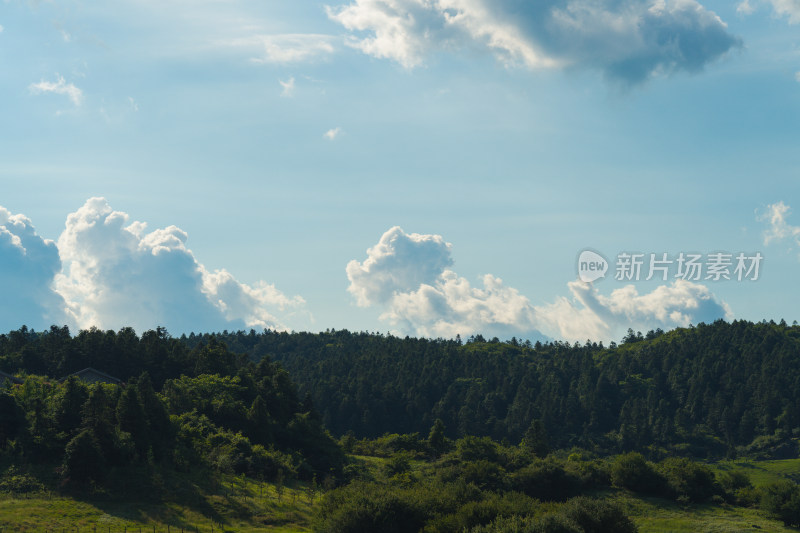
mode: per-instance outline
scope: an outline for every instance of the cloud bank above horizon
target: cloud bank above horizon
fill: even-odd
[[[0,207],[0,270],[3,274],[2,291],[10,305],[4,306],[0,319],[4,327],[15,328],[25,324],[36,327],[60,324],[81,328],[117,329],[128,325],[139,331],[164,326],[176,333],[252,328],[289,329],[292,321],[310,315],[301,296],[287,296],[271,284],[261,281],[253,285],[242,283],[224,269],[209,271],[187,246],[188,234],[175,225],[149,231],[145,222],[133,221],[127,213],[113,210],[107,199],[95,197],[67,217],[65,227],[57,242],[40,237],[29,219]],[[401,333],[429,337],[465,337],[477,334],[508,339],[514,336],[533,340],[560,339],[571,341],[618,340],[627,329],[668,329],[733,317],[731,309],[704,285],[678,280],[641,295],[632,284],[603,295],[591,284],[573,280],[567,284],[571,297],[560,297],[551,303],[535,305],[524,295],[493,274],[485,274],[474,284],[453,270],[452,244],[439,235],[408,233],[396,226],[385,232],[362,261],[352,260],[347,264],[348,290],[358,306],[380,309],[380,318]]]
[[[0,207],[0,270],[3,274],[1,289],[7,303],[0,312],[0,321],[8,327],[66,324],[71,327],[113,329],[129,326],[141,331],[165,325],[172,332],[215,331],[225,329],[262,328],[287,329],[277,314],[305,313],[305,302],[300,296],[288,297],[271,284],[261,281],[252,286],[238,281],[226,269],[209,271],[186,246],[188,234],[175,226],[148,231],[145,223],[131,220],[127,213],[113,210],[105,199],[94,197],[67,217],[65,228],[56,243],[39,237],[29,219]]]
[[[733,316],[729,306],[718,298],[704,285],[682,280],[658,287],[646,294],[640,294],[632,284],[615,290],[608,296],[602,295],[592,284],[576,281],[567,283],[573,299],[562,297],[549,304],[535,306],[516,289],[505,285],[501,278],[486,273],[476,287],[452,270],[452,245],[438,235],[408,234],[399,227],[393,227],[384,233],[377,244],[367,250],[365,261],[352,260],[345,269],[350,283],[348,290],[355,298],[357,305],[364,307],[377,306],[383,310],[380,318],[405,333],[430,337],[452,337],[479,334],[507,339],[513,336],[532,339],[554,338],[572,341],[599,340],[619,340],[626,330],[671,329]]]

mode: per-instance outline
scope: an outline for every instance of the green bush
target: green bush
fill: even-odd
[[[664,487],[664,479],[656,472],[651,464],[645,460],[641,454],[634,452],[620,455],[613,462],[611,468],[611,478],[612,482],[615,486],[628,489],[637,492],[651,494],[659,494],[663,493]]]
[[[703,502],[709,500],[712,496],[721,492],[716,482],[714,472],[708,467],[685,458],[667,458],[658,465],[658,469],[665,479],[669,495],[677,499],[695,502]]]
[[[488,525],[473,528],[469,533],[584,533],[582,529],[576,524],[560,514],[548,514],[542,517],[537,518],[518,516],[504,517],[500,517]]]
[[[553,459],[538,460],[526,467],[514,473],[511,477],[511,487],[532,497],[545,501],[563,501],[580,493],[582,484],[581,479],[567,470]]]
[[[30,493],[43,492],[45,489],[42,483],[32,476],[21,471],[12,465],[0,479],[0,492],[6,492],[18,494],[25,494]]]
[[[761,488],[761,508],[775,518],[782,520],[788,526],[800,526],[800,487],[794,482],[787,480],[782,480],[777,482],[772,483]]]
[[[500,452],[496,443],[490,437],[481,437],[467,436],[458,440],[456,444],[456,449],[454,453],[460,461],[466,461],[487,460],[493,462],[498,462],[500,458]]]
[[[422,506],[408,496],[405,492],[393,490],[379,485],[358,483],[326,494],[320,507],[317,531],[321,533],[356,533],[375,532],[398,533],[417,533],[423,526],[427,517]]]
[[[718,482],[721,487],[725,491],[727,500],[732,502],[740,506],[753,506],[758,503],[760,496],[759,492],[754,488],[748,475],[741,471],[735,470],[724,472],[718,476]]]
[[[462,505],[468,501],[480,498],[480,492],[458,484],[446,485],[426,485],[418,484],[408,487],[388,486],[366,482],[355,482],[326,493],[317,508],[315,531],[326,533],[362,533],[373,532],[400,533],[420,531],[427,522],[439,516],[453,513]]]
[[[556,512],[537,517],[515,515],[499,517],[488,525],[473,528],[470,533],[637,533],[637,527],[623,512],[618,506],[601,500],[596,500],[584,497],[578,497],[567,502]]]
[[[412,458],[408,452],[401,452],[392,455],[383,467],[384,471],[387,476],[392,476],[409,472],[411,469],[411,460]]]
[[[479,460],[477,461],[467,462],[460,467],[461,471],[458,478],[467,483],[472,483],[483,490],[502,490],[506,485],[506,477],[505,470],[497,464],[486,460]]]
[[[492,494],[483,500],[475,501],[470,501],[461,506],[456,512],[433,521],[425,528],[425,533],[458,533],[482,525],[488,525],[499,517],[520,516],[529,516],[539,508],[539,502],[521,493],[512,492],[503,494]]]
[[[634,533],[638,530],[635,525],[617,505],[601,500],[597,500],[584,497],[579,497],[568,501],[559,513],[579,526],[584,533]]]

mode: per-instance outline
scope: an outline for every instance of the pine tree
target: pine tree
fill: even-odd
[[[538,419],[534,419],[525,433],[521,443],[523,448],[537,457],[544,457],[550,452],[547,434],[542,421]]]

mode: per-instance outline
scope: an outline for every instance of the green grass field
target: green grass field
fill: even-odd
[[[152,531],[155,525],[157,531],[199,531],[203,532],[220,531],[248,533],[256,531],[295,532],[310,531],[310,521],[313,510],[313,502],[307,484],[283,487],[228,475],[224,480],[224,489],[216,493],[203,495],[202,511],[196,507],[171,503],[161,504],[146,502],[119,503],[94,500],[82,501],[61,496],[33,495],[26,497],[0,495],[0,528],[4,531],[56,532],[61,531],[95,531],[127,532]],[[314,500],[320,496],[314,493]]]
[[[796,482],[800,482],[800,459],[786,459],[784,460],[772,460],[750,461],[742,460],[721,462],[712,465],[717,472],[736,470],[743,472],[749,476],[754,486],[759,486],[785,478],[788,478]]]
[[[623,507],[639,528],[640,533],[695,533],[699,532],[718,533],[752,532],[756,531],[767,532],[789,532],[798,530],[783,526],[780,522],[767,518],[759,510],[726,505],[706,504],[683,506],[671,501],[657,498],[642,498],[620,493],[610,498]]]
[[[140,531],[175,532],[181,531],[220,532],[310,532],[314,506],[322,493],[312,493],[308,484],[277,485],[234,476],[223,476],[221,489],[206,494],[196,486],[186,490],[196,499],[191,501],[177,494],[175,500],[183,502],[162,504],[147,502],[119,503],[90,499],[84,501],[61,496],[42,494],[23,496],[0,494],[0,533],[15,531],[37,532],[86,531],[135,533]],[[798,531],[768,518],[759,510],[723,504],[682,505],[665,499],[641,497],[625,491],[610,491],[596,495],[611,499],[621,505],[643,533],[694,532],[783,532]],[[800,459],[786,460],[721,462],[711,466],[718,472],[737,470],[745,472],[756,487],[783,478],[800,479]],[[380,478],[385,459],[359,456],[354,458]],[[414,470],[423,465],[414,464]]]

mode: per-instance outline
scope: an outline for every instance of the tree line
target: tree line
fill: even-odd
[[[532,421],[539,420],[553,445],[559,448],[574,446],[614,453],[638,450],[650,453],[719,456],[737,453],[783,455],[797,453],[792,438],[800,435],[800,326],[772,322],[722,321],[669,331],[629,332],[620,344],[541,342],[487,340],[479,335],[466,340],[429,339],[331,330],[319,334],[275,332],[226,332],[210,335],[191,335],[183,340],[191,347],[215,337],[236,353],[246,353],[252,358],[268,357],[284,366],[297,383],[301,393],[310,395],[326,426],[337,436],[376,437],[386,433],[425,433],[436,418],[444,421],[451,439],[467,435],[489,436],[499,441],[519,442]]]

